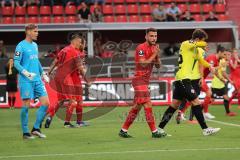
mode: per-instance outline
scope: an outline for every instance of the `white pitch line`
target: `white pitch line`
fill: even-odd
[[[230,123],[221,121],[213,120],[206,120],[208,121],[216,123],[225,125],[229,126],[240,127],[240,125],[238,124]]]
[[[0,159],[17,158],[26,158],[43,157],[48,157],[65,156],[71,156],[88,155],[100,155],[115,154],[119,154],[136,153],[145,153],[162,152],[175,152],[192,151],[219,151],[236,150],[240,150],[240,147],[235,147],[237,148],[210,148],[188,149],[171,149],[153,150],[141,150],[129,151],[107,152],[92,152],[86,153],[88,152],[82,153],[75,153],[57,154],[51,154],[33,155],[25,155],[7,156],[0,156]]]

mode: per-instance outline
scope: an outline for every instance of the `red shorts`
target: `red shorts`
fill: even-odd
[[[142,84],[141,81],[137,80],[133,80],[132,83],[132,85],[134,89],[134,103],[137,104],[142,104],[150,101],[151,100],[150,97],[150,93],[148,87],[148,83],[142,81]]]
[[[234,86],[236,90],[239,90],[240,88],[240,79],[233,79]]]
[[[210,91],[209,90],[209,88],[205,80],[202,81],[201,91],[206,92]]]

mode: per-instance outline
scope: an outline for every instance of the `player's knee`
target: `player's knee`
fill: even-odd
[[[226,95],[223,95],[224,100],[227,100],[228,102],[229,99],[230,98]]]
[[[23,99],[25,100],[21,100],[23,101],[23,105],[29,107],[30,107],[30,101],[32,100],[28,99]]]
[[[192,100],[191,103],[193,106],[200,105],[201,105],[201,103],[197,97],[196,99]]]

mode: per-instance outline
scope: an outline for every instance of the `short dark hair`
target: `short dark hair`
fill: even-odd
[[[25,27],[25,31],[32,30],[37,28],[39,27],[35,24],[30,23],[32,24],[27,24]]]
[[[198,39],[196,38],[200,39],[204,39],[202,38],[208,39],[208,34],[202,29],[195,29],[193,33],[192,34],[192,39]]]
[[[70,42],[71,41],[77,38],[81,39],[82,43],[84,40],[84,38],[80,35],[77,33],[73,33],[70,38]]]
[[[220,45],[218,45],[217,48],[217,53],[221,52],[225,52],[226,50],[226,48]]]
[[[148,34],[150,32],[157,32],[157,29],[153,28],[147,28],[146,30],[146,34]]]

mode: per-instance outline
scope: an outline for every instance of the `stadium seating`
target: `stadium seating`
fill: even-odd
[[[62,16],[54,16],[53,19],[53,23],[64,23],[64,17]]]
[[[150,15],[143,15],[142,18],[142,22],[152,22],[152,16]]]
[[[2,23],[5,24],[13,24],[13,18],[11,17],[3,17],[2,19]]]
[[[150,5],[146,4],[142,4],[141,6],[140,4],[140,13],[143,14],[151,14],[151,9]]]
[[[2,15],[5,16],[12,16],[14,12],[13,13],[13,9],[14,8],[10,7],[6,6],[8,7],[2,7]]]
[[[107,15],[108,16],[104,16],[104,22],[108,23],[115,22],[115,20],[113,16]]]
[[[55,6],[53,6],[53,15],[63,15],[64,11],[63,10],[63,6],[57,5]]]
[[[202,8],[203,6],[203,12],[205,13],[209,13],[207,12],[213,11],[213,6],[210,4],[203,4]]]
[[[140,22],[140,19],[138,15],[133,15],[129,16],[129,22]]]
[[[195,20],[196,21],[203,21],[203,17],[199,14],[194,14],[193,17]]]
[[[126,16],[122,15],[118,15],[117,17],[116,15],[116,22],[127,22],[128,21]]]
[[[138,5],[134,4],[129,4],[127,7],[128,14],[138,14]]]
[[[15,9],[15,15],[18,16],[25,16],[26,12],[26,8],[25,7],[17,6]]]
[[[51,10],[50,6],[41,6],[40,9],[40,15],[51,15]]]
[[[126,3],[135,3],[135,4],[139,1],[137,0],[125,0]]]
[[[113,14],[113,9],[112,5],[104,5],[103,8],[103,14],[106,14],[104,15],[109,14]]]
[[[118,3],[122,4],[126,1],[124,0],[113,0],[114,4],[120,4]]]
[[[18,24],[25,24],[26,22],[26,20],[24,16],[18,16],[17,18],[16,16],[15,23]]]
[[[51,23],[51,17],[49,16],[44,16],[40,18],[40,22],[43,23]]]
[[[201,8],[200,4],[190,4],[189,9],[191,13],[200,13],[201,12]]]
[[[77,9],[76,6],[72,5],[67,5],[65,8],[65,14],[68,15],[75,15],[77,13]]]
[[[182,13],[183,13],[188,10],[188,6],[185,4],[179,4],[178,6]]]
[[[39,12],[39,10],[37,6],[28,6],[27,8],[27,12],[29,16],[38,16]]]
[[[217,4],[213,7],[215,7],[215,12],[218,13],[224,13],[225,11],[225,5],[223,4]]]
[[[77,21],[77,20],[76,16],[67,16],[66,18],[66,22],[69,23],[76,23]]]
[[[221,14],[217,15],[217,16],[220,22],[221,21],[225,21],[229,20],[229,17],[225,14]]]
[[[28,21],[26,22],[31,23],[39,23],[39,20],[37,16],[29,16],[28,19]]]
[[[116,5],[115,8],[115,14],[126,14],[126,7],[123,5]]]

